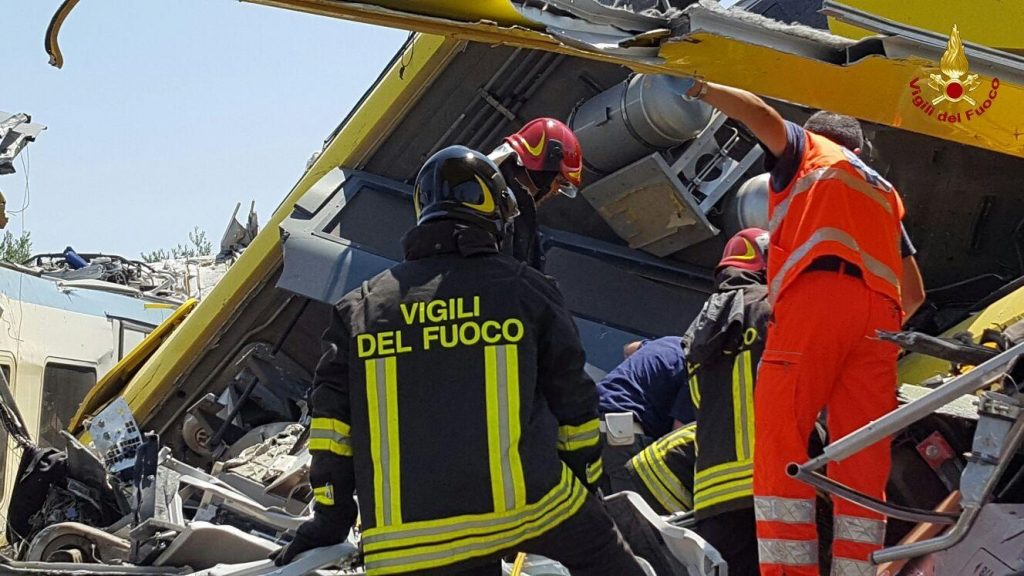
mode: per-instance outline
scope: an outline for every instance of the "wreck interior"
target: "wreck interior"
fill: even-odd
[[[401,234],[414,224],[409,187],[420,165],[435,150],[457,143],[488,152],[531,117],[549,116],[566,120],[580,131],[586,157],[589,143],[600,161],[589,160],[580,197],[551,199],[538,209],[545,230],[546,272],[556,279],[578,323],[595,379],[620,362],[622,345],[637,338],[683,333],[711,290],[712,270],[729,235],[748,225],[763,225],[766,188],[750,180],[764,171],[759,149],[745,129],[690,108],[700,129],[657,148],[623,120],[621,111],[652,95],[664,99],[672,81],[641,83],[624,67],[555,53],[465,42],[360,165],[337,167],[304,195],[282,227],[283,258],[176,382],[173,392],[138,425],[142,431],[154,430],[176,460],[179,474],[200,474],[187,466],[216,471],[227,461],[281,433],[292,434],[292,446],[303,433],[288,426],[306,416],[305,399],[333,302],[361,281],[401,259]],[[1016,177],[1024,168],[1024,160],[885,126],[864,125],[872,146],[868,161],[901,190],[907,207],[906,226],[916,247],[929,299],[910,324],[929,334],[943,333],[984,303],[1024,285],[1024,204]],[[977,418],[970,408],[948,408],[908,428],[895,442],[891,496],[902,505],[932,509],[957,487]],[[308,497],[300,483],[302,459],[287,461],[293,483],[278,491],[273,504],[297,514]],[[259,474],[217,477],[241,491],[252,491]],[[786,117],[800,123],[812,110],[774,101]],[[921,451],[940,442],[950,449],[948,458],[930,462]],[[1004,501],[1017,503],[1016,478],[1001,485]],[[887,537],[897,542],[913,525],[896,521]],[[675,225],[665,224],[665,213],[678,217]],[[261,531],[273,533],[274,523],[268,520]],[[408,44],[394,58],[400,64]],[[167,550],[149,551],[151,559]],[[255,545],[254,557],[266,551]]]
[[[401,258],[400,237],[414,222],[407,189],[422,161],[438,148],[455,143],[489,151],[526,119],[544,115],[568,119],[579,104],[624,81],[630,72],[620,67],[555,54],[474,44],[465,45],[362,165],[343,167],[350,174],[366,173],[389,182],[392,189],[383,192],[371,186],[351,195],[324,236],[334,235],[355,248],[395,262]],[[915,245],[930,300],[912,322],[938,333],[961,319],[973,305],[1022,274],[1021,232],[1024,207],[1015,176],[1024,166],[1023,160],[890,128],[868,125],[872,164],[902,191],[907,207],[906,225]],[[580,199],[556,198],[540,206],[539,214],[546,231],[547,273],[556,278],[574,314],[599,334],[590,342],[593,365],[606,372],[618,362],[623,339],[682,333],[711,289],[711,270],[729,233],[739,230],[735,193],[743,182],[764,170],[759,159],[707,216],[720,234],[660,257],[629,246],[588,201],[587,188],[602,178],[588,169]],[[213,347],[181,378],[172,410],[162,410],[143,425],[174,436],[186,404],[195,400],[196,390],[220,391],[233,376],[240,353],[258,343],[271,348],[280,339],[280,356],[308,375],[319,356],[318,337],[325,327],[328,304],[279,289],[279,270],[252,295]],[[325,177],[309,194],[335,194],[346,178],[340,170]],[[801,122],[810,111],[777,103],[788,118]],[[687,147],[662,151],[675,158]],[[741,131],[741,145],[749,146],[750,136]],[[613,345],[600,346],[604,339],[614,339]],[[287,241],[284,267],[288,268]]]

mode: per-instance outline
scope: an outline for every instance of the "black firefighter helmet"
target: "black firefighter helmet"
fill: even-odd
[[[418,225],[440,218],[454,219],[483,229],[496,235],[499,240],[503,238],[506,227],[519,213],[518,206],[499,169],[486,155],[463,146],[456,145],[445,148],[432,155],[424,164],[416,177],[414,193],[414,203]]]

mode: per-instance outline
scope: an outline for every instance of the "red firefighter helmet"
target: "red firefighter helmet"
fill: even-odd
[[[556,182],[559,192],[571,198],[575,197],[581,183],[582,161],[582,151],[578,139],[571,129],[562,122],[551,118],[537,118],[527,123],[517,132],[504,138],[516,153],[522,166],[528,171],[531,179],[543,196]]]
[[[753,271],[764,271],[767,266],[767,256],[769,240],[769,232],[759,228],[747,228],[739,232],[729,239],[724,249],[722,258],[715,269],[716,273],[725,267],[733,267]]]

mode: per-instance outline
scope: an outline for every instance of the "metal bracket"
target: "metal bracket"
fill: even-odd
[[[735,160],[729,154],[740,140],[739,129],[724,126],[728,117],[717,111],[712,115],[712,120],[671,166],[671,170],[682,177],[686,184],[686,192],[699,198],[699,208],[706,216],[737,182],[763,154],[761,147],[754,145],[741,160]],[[723,128],[729,133],[723,144],[719,144],[716,136]],[[716,169],[722,172],[713,180],[706,180]],[[708,155],[712,158],[701,164],[700,160]]]

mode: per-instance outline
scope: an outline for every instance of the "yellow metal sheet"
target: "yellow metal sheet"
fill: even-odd
[[[499,25],[500,13],[488,14],[481,20],[463,21],[401,11],[383,7],[384,2],[354,4],[333,2],[322,0],[242,0],[246,2],[369,24],[414,31],[426,34],[446,36],[454,39],[548,51],[626,66],[638,72],[660,73],[666,70],[648,63],[634,62],[616,55],[587,51],[565,45],[548,34],[520,25]]]
[[[842,0],[843,4],[901,24],[924,29],[947,36],[954,25],[958,25],[963,41],[1006,50],[1024,50],[1024,34],[1020,31],[1024,22],[1024,2],[1000,0]],[[829,29],[835,34],[857,39],[874,33],[829,18]]]
[[[519,27],[500,27],[501,12],[478,11],[483,20],[470,22],[398,11],[400,3],[379,1],[372,4],[388,4],[392,9],[372,5],[329,2],[325,0],[247,0],[252,2],[368,23],[449,35],[460,39],[551,51],[623,65],[639,72],[694,75],[800,105],[826,109],[882,124],[1012,155],[1024,157],[1024,88],[1001,81],[988,108],[984,108],[993,79],[981,76],[975,93],[982,115],[965,101],[928,108],[926,104],[937,95],[928,85],[929,75],[940,73],[938,63],[870,57],[849,66],[840,66],[713,34],[699,33],[664,43],[659,55],[666,60],[662,65],[634,61],[622,56],[567,47],[544,33]]]
[[[920,60],[896,60],[873,55],[845,67],[707,33],[702,32],[663,44],[661,52],[668,68],[679,74],[694,75],[716,82],[746,89],[768,97],[851,115],[861,119],[1024,158],[1024,88],[988,77],[978,76],[979,86],[971,93],[976,105],[972,106],[966,102],[929,104],[938,94],[929,87],[930,74],[941,74],[937,63]]]
[[[181,305],[126,355],[88,392],[68,426],[68,430],[73,432],[81,426],[85,417],[100,409],[117,396],[128,381],[145,361],[158,350],[160,346],[189,315],[199,302],[195,299],[189,299]]]
[[[176,381],[209,345],[219,330],[223,329],[247,296],[263,282],[278,265],[281,257],[279,225],[291,211],[296,201],[322,176],[339,165],[355,165],[374,142],[386,137],[388,128],[416,98],[458,47],[458,42],[443,37],[422,35],[415,38],[405,58],[395,64],[294,188],[229,272],[199,304],[195,310],[167,340],[158,353],[148,359],[124,390],[123,395],[139,421],[144,423],[148,416],[173,392]]]
[[[468,2],[464,0],[376,0],[373,4],[389,9],[430,16],[470,22],[483,21],[491,21],[503,26],[519,26],[530,27],[534,24],[525,18],[512,5],[508,0],[474,0]]]
[[[962,322],[942,335],[949,336],[966,331],[971,333],[976,342],[987,328],[1002,330],[1024,318],[1024,288],[1021,288],[994,303],[981,312]],[[951,367],[950,363],[933,357],[919,354],[911,354],[902,359],[899,364],[900,382],[917,384],[936,375],[949,373]]]

